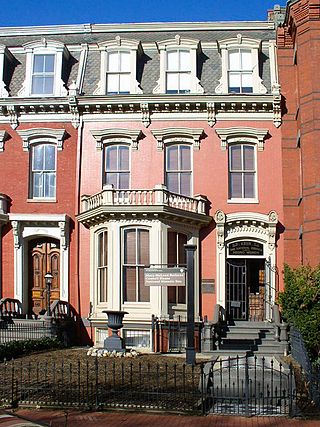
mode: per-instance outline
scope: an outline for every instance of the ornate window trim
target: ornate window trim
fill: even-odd
[[[137,61],[138,55],[141,55],[142,51],[142,47],[140,42],[135,40],[122,39],[120,36],[116,36],[114,40],[106,41],[99,44],[99,49],[101,54],[100,67],[100,79],[98,83],[97,87],[94,92],[94,95],[105,95],[107,92],[107,81],[106,77],[107,73],[107,55],[109,52],[118,51],[130,52],[130,73],[131,77],[130,94],[139,94],[143,93],[136,78]]]
[[[199,128],[165,128],[161,129],[156,129],[152,130],[152,132],[157,141],[157,150],[162,151],[164,148],[165,144],[178,143],[192,144],[195,151],[196,150],[200,149],[200,138],[203,133],[203,129]]]
[[[228,54],[230,50],[235,49],[244,49],[251,50],[252,60],[253,94],[263,94],[267,93],[267,88],[263,84],[262,80],[259,75],[259,51],[261,47],[261,40],[251,39],[252,38],[243,37],[240,33],[234,38],[226,39],[218,42],[218,47],[220,51],[221,55],[222,67],[222,75],[218,86],[216,87],[215,92],[218,94],[225,94],[229,92],[228,81]],[[238,94],[241,95],[246,95],[244,94]]]
[[[63,43],[44,38],[40,41],[30,42],[23,45],[23,47],[26,53],[26,75],[24,83],[18,93],[18,96],[39,97],[61,96],[65,96],[69,93],[65,86],[65,83],[62,79],[63,60],[64,61],[68,60],[69,56],[69,52]],[[32,94],[32,77],[34,56],[38,54],[47,55],[51,54],[55,56],[54,79],[53,90],[53,94]]]
[[[180,35],[176,35],[173,39],[165,40],[157,43],[158,48],[160,55],[160,76],[157,82],[157,86],[153,89],[153,93],[156,94],[166,93],[166,74],[167,52],[171,50],[186,50],[190,51],[191,68],[190,81],[190,94],[200,94],[204,93],[204,90],[200,83],[199,79],[197,77],[197,57],[200,47],[200,43],[198,40],[194,40],[180,37]]]
[[[221,150],[227,150],[227,144],[236,143],[248,143],[257,144],[258,151],[264,151],[264,140],[268,133],[268,129],[262,128],[240,127],[232,127],[230,128],[220,128],[216,129],[216,132],[219,137],[221,141]]]
[[[65,138],[67,134],[65,129],[38,128],[37,128],[18,130],[17,132],[22,139],[23,143],[23,151],[29,151],[30,145],[38,143],[49,143],[57,145],[57,150],[60,151],[63,149],[63,143]]]
[[[97,150],[102,150],[104,144],[129,144],[132,149],[138,149],[138,142],[143,132],[139,129],[130,129],[112,128],[108,128],[110,129],[105,129],[91,130],[91,135],[95,138],[96,142],[96,146]]]

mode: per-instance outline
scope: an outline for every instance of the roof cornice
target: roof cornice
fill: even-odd
[[[144,32],[156,31],[159,32],[182,31],[231,30],[274,30],[275,27],[273,22],[259,21],[233,21],[229,22],[170,22],[132,23],[110,24],[83,24],[61,25],[37,26],[5,27],[0,27],[0,37],[32,35],[67,34],[99,33]]]

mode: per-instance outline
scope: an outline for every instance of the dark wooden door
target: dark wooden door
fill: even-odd
[[[60,298],[60,252],[59,241],[52,239],[48,239],[44,240],[32,240],[29,244],[29,265],[30,269],[29,274],[29,312],[38,315],[41,311],[46,309],[46,286],[44,277],[47,272],[51,272],[53,279],[51,288],[50,301],[52,302]]]

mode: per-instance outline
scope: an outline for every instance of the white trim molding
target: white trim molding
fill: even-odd
[[[203,128],[185,128],[171,127],[173,128],[153,129],[152,132],[157,141],[157,149],[161,152],[164,148],[164,144],[175,143],[189,143],[193,145],[194,150],[200,149],[200,138],[203,133]]]
[[[141,94],[142,90],[139,83],[136,79],[137,59],[142,53],[142,47],[139,41],[122,38],[118,35],[112,40],[106,41],[98,44],[101,53],[100,72],[100,80],[94,92],[94,95],[105,95],[107,92],[107,85],[108,53],[111,52],[121,52],[121,51],[130,53],[130,94]]]
[[[60,299],[64,301],[68,301],[69,295],[69,217],[65,214],[9,214],[9,219],[11,222],[13,232],[14,240],[14,297],[18,299],[22,302],[24,310],[27,310],[28,298],[28,263],[26,263],[28,247],[28,239],[39,237],[48,237],[56,239],[60,241]]]
[[[4,150],[4,144],[9,135],[5,130],[0,130],[0,152],[3,152]]]
[[[63,143],[65,138],[67,134],[65,129],[41,128],[33,128],[29,129],[19,130],[17,132],[22,139],[23,143],[23,151],[28,151],[31,145],[40,142],[45,142],[52,143],[57,145],[57,150],[60,151],[63,149]]]
[[[110,129],[105,129],[91,130],[91,134],[92,134],[96,141],[96,146],[97,150],[101,150],[105,144],[111,144],[126,143],[131,145],[132,149],[138,149],[138,142],[143,134],[140,129],[134,129],[112,128],[108,128]]]
[[[214,219],[216,223],[216,253],[217,271],[216,275],[217,289],[217,303],[226,308],[226,274],[227,244],[232,241],[250,240],[260,242],[263,246],[263,256],[259,257],[270,261],[272,265],[276,265],[276,231],[278,220],[278,216],[276,211],[271,211],[267,214],[251,212],[238,212],[229,214],[225,214],[222,210],[218,210],[215,214]],[[276,278],[275,271],[271,271],[271,289],[275,289]],[[269,309],[266,315],[267,319],[271,319],[272,312]],[[275,301],[276,294],[271,295],[271,301]]]
[[[222,75],[218,85],[215,90],[215,93],[220,94],[225,94],[229,92],[228,77],[228,54],[230,50],[235,49],[244,49],[251,50],[252,69],[253,85],[253,93],[258,94],[263,94],[267,93],[267,88],[263,84],[262,80],[259,75],[259,51],[261,48],[261,40],[258,40],[242,36],[242,34],[238,34],[236,37],[218,41],[218,48],[220,52],[221,56],[222,68]]]
[[[232,127],[230,128],[220,128],[216,129],[216,132],[219,137],[221,141],[221,150],[227,150],[227,144],[232,143],[243,143],[247,142],[257,144],[258,151],[264,151],[264,142],[265,138],[268,134],[268,129],[261,128],[241,127]]]
[[[203,94],[204,90],[200,83],[200,81],[197,77],[197,60],[198,54],[200,50],[200,44],[199,40],[195,40],[184,38],[177,34],[173,39],[166,40],[156,43],[160,54],[160,76],[156,86],[153,90],[153,93],[156,94],[166,93],[166,80],[167,58],[167,52],[170,52],[170,50],[188,50],[190,53],[190,63],[191,67],[190,72],[190,93],[195,94]]]
[[[18,93],[18,96],[22,97],[26,96],[39,97],[39,94],[32,94],[32,76],[34,56],[38,54],[43,55],[48,55],[50,54],[55,56],[54,71],[54,75],[53,94],[41,94],[41,97],[52,96],[67,96],[68,91],[62,78],[63,61],[67,61],[70,55],[68,50],[64,44],[60,42],[46,39],[44,36],[41,40],[29,42],[23,45],[23,47],[26,53],[26,76],[22,86]]]

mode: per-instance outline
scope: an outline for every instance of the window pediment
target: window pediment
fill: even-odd
[[[23,143],[23,150],[28,152],[30,145],[35,144],[40,142],[44,143],[45,142],[52,143],[57,145],[57,150],[60,151],[63,149],[63,142],[67,134],[65,129],[60,129],[38,128],[31,128],[33,129],[18,130],[17,133],[21,136]]]
[[[268,129],[257,128],[243,127],[233,127],[231,128],[224,128],[216,129],[216,132],[219,137],[221,141],[221,150],[227,150],[227,144],[234,143],[247,142],[257,144],[258,151],[264,151],[264,140],[268,133]]]
[[[203,129],[199,128],[165,128],[163,129],[156,129],[152,130],[152,132],[157,141],[157,149],[161,151],[164,149],[164,144],[177,143],[189,143],[193,145],[194,149],[200,149],[200,138],[203,133]]]
[[[92,134],[96,141],[96,149],[101,150],[104,144],[111,144],[126,143],[131,145],[132,149],[138,149],[138,142],[142,135],[142,131],[139,129],[128,129],[115,128],[111,129],[107,129],[91,130],[91,134]]]

